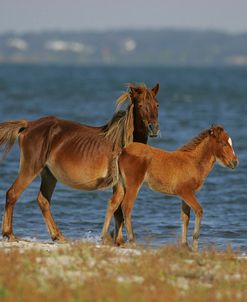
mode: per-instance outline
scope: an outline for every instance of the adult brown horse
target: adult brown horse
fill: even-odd
[[[6,194],[6,200],[2,231],[2,235],[10,240],[16,240],[12,227],[13,211],[14,205],[21,194],[40,173],[41,176],[41,185],[38,197],[38,202],[52,239],[57,240],[65,240],[52,216],[50,208],[51,197],[55,187],[57,180],[73,188],[84,190],[97,190],[115,186],[118,180],[118,157],[123,147],[127,146],[133,139],[146,143],[148,136],[157,136],[159,131],[158,118],[158,102],[156,98],[159,88],[158,83],[151,91],[144,85],[135,85],[131,84],[128,91],[120,97],[117,103],[120,107],[128,98],[130,103],[125,111],[117,111],[109,123],[101,127],[94,127],[52,117],[46,117],[33,121],[19,120],[0,123],[0,145],[6,155],[10,150],[16,139],[19,138],[20,152],[20,163],[18,176]]]
[[[193,209],[196,217],[192,245],[193,250],[197,251],[201,219],[203,214],[203,209],[195,197],[195,193],[200,190],[206,178],[213,167],[214,163],[218,161],[224,166],[233,169],[237,166],[238,160],[232,146],[232,140],[222,126],[214,126],[202,132],[188,143],[175,151],[169,152],[138,143],[133,143],[124,148],[119,159],[119,167],[121,176],[118,183],[117,188],[109,204],[102,233],[102,237],[106,236],[108,231],[110,220],[115,210],[120,204],[123,212],[125,225],[130,243],[134,238],[131,221],[131,213],[133,206],[135,200],[142,183],[146,183],[151,189],[165,194],[176,195],[182,199],[182,211],[181,215],[182,221],[182,244],[187,245],[187,233],[190,216],[190,208]],[[121,234],[122,229],[118,230]],[[117,239],[118,244],[118,234]]]

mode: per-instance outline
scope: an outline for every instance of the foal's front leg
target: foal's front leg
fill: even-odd
[[[182,198],[187,204],[189,206],[193,209],[196,217],[195,222],[194,230],[193,235],[192,250],[194,251],[198,251],[198,242],[200,231],[201,220],[203,215],[203,210],[201,206],[193,194],[194,193],[188,192],[190,193],[186,192],[186,193],[179,194]]]
[[[121,206],[124,218],[124,221],[127,232],[128,239],[129,243],[133,243],[135,242],[135,238],[132,225],[131,215],[134,203],[140,188],[140,186],[133,184],[133,186],[131,187],[129,186],[126,190],[126,192],[123,200],[121,204]]]

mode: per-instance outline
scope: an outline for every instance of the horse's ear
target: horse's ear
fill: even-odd
[[[159,82],[158,84],[157,82],[156,87],[155,85],[152,89],[153,96],[156,96],[160,88]]]
[[[132,95],[137,94],[141,94],[143,91],[144,90],[140,87],[138,87],[130,85],[129,87],[130,91],[130,92]]]

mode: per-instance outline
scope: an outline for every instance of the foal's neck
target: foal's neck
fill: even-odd
[[[192,151],[193,157],[196,160],[200,167],[202,175],[206,177],[213,167],[214,164],[216,160],[215,156],[209,141],[209,138],[206,138]]]

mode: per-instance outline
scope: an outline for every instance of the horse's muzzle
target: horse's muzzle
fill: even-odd
[[[234,169],[238,166],[239,162],[238,160],[232,160],[229,164],[228,166],[232,169]]]
[[[156,125],[152,123],[149,123],[148,126],[148,136],[151,137],[157,137],[160,131],[159,124],[156,124]]]

